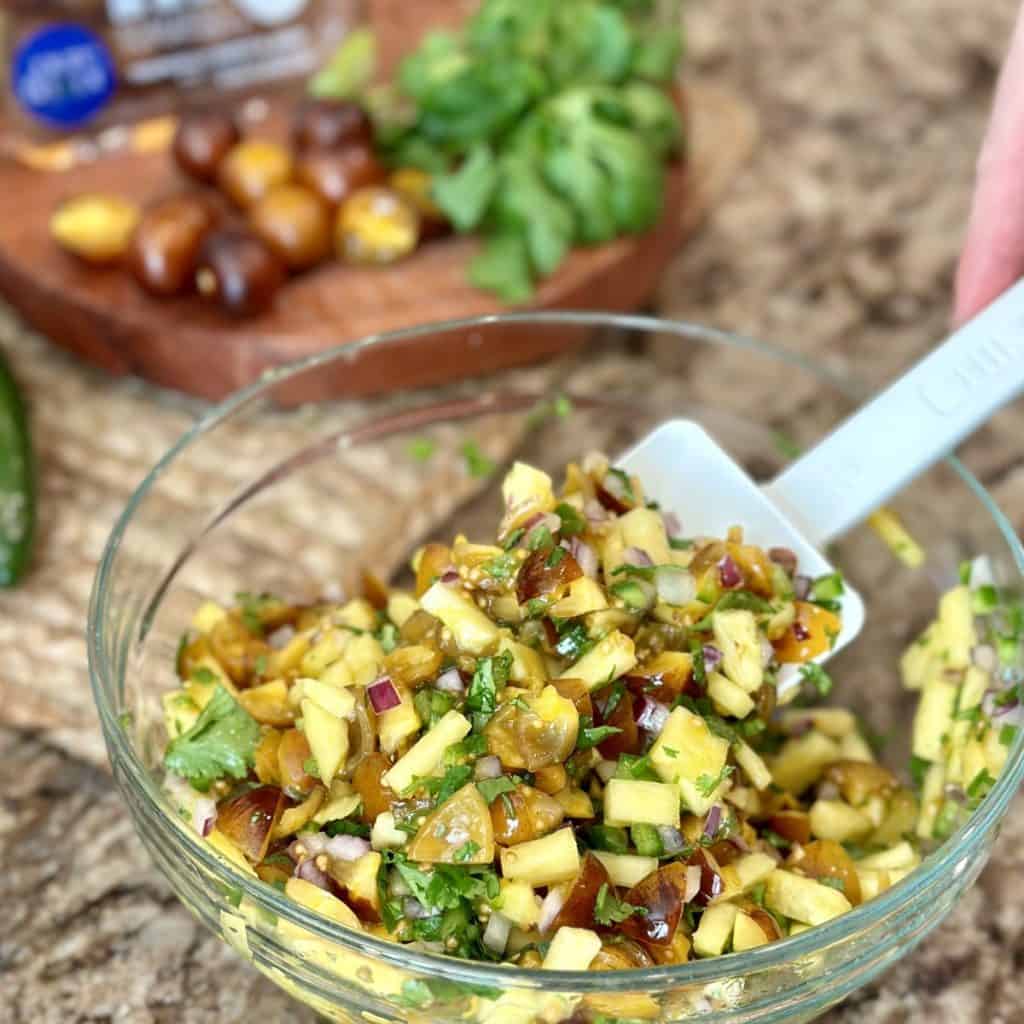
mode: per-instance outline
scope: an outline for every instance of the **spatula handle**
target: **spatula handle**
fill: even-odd
[[[859,522],[906,484],[946,454],[1024,389],[1024,284],[1022,280],[958,331],[777,477],[766,489],[769,496],[801,526],[809,539],[820,546]]]

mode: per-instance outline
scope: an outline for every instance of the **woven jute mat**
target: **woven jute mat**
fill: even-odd
[[[116,518],[146,473],[206,407],[201,403],[129,379],[113,380],[60,352],[25,327],[6,307],[0,307],[0,345],[9,357],[29,404],[38,468],[38,532],[32,569],[19,587],[0,595],[0,721],[45,734],[47,741],[95,765],[106,760],[89,686],[84,636],[88,600],[99,556]],[[755,115],[745,102],[728,91],[698,83],[690,89],[692,198],[682,216],[695,225],[717,201],[750,153],[757,134]],[[457,467],[455,447],[436,461],[436,472],[445,479],[443,488],[433,479],[421,494],[396,488],[408,486],[408,475],[390,473],[388,466],[378,467],[381,485],[396,487],[395,500],[411,508],[424,508],[439,523],[479,485]],[[491,456],[502,460],[522,439],[497,428],[480,440]],[[563,364],[517,372],[542,385],[544,376],[564,372]],[[298,536],[307,526],[298,507],[290,530]],[[245,463],[232,465],[232,475],[245,479]],[[600,371],[615,376],[614,356]],[[200,472],[193,486],[205,485]]]

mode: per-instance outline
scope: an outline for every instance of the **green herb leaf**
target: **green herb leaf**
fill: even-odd
[[[607,883],[603,883],[599,890],[595,901],[593,915],[596,922],[601,925],[608,926],[621,923],[634,916],[646,916],[648,912],[646,907],[636,906],[618,899]]]
[[[713,776],[707,773],[703,773],[699,775],[696,781],[696,786],[701,795],[707,798],[711,797],[721,784],[725,782],[732,774],[734,770],[733,766],[729,765],[725,765],[718,774]]]
[[[512,554],[503,554],[489,560],[481,565],[481,571],[499,581],[506,581],[513,578],[518,568],[518,560]]]
[[[577,750],[585,751],[597,746],[606,739],[621,733],[622,729],[605,725],[594,727],[590,716],[580,716],[580,726],[576,746]]]
[[[488,477],[493,473],[496,467],[493,461],[481,451],[476,441],[467,439],[460,447],[460,453],[463,457],[467,472],[471,477],[476,479]]]
[[[169,744],[164,759],[166,769],[187,779],[193,787],[202,792],[207,791],[214,781],[227,776],[237,779],[245,779],[252,764],[256,745],[261,737],[259,725],[231,696],[222,686],[218,685],[212,697],[193,726],[185,733]]]
[[[569,537],[579,535],[585,532],[587,528],[587,521],[572,505],[562,502],[556,506],[554,512],[561,521],[560,534],[564,537]]]
[[[800,672],[802,681],[812,686],[820,697],[827,697],[834,685],[831,678],[819,664],[812,662],[802,665]]]
[[[502,794],[514,791],[517,786],[517,781],[509,776],[500,776],[496,778],[480,780],[476,784],[479,791],[489,805]]]
[[[505,652],[496,656],[479,660],[465,700],[465,707],[475,714],[476,723],[481,728],[496,710],[498,692],[507,682],[513,661],[511,653]]]
[[[458,863],[463,863],[470,860],[482,848],[475,841],[469,840],[456,850],[453,856],[454,861]]]
[[[407,448],[410,457],[418,462],[425,463],[429,461],[435,453],[437,448],[436,442],[428,438],[417,438],[410,441]]]
[[[324,832],[333,837],[342,835],[355,836],[363,838],[370,838],[371,827],[361,822],[348,819],[339,819],[327,823],[322,827]]]

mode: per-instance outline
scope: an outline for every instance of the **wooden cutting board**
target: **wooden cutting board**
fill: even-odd
[[[194,297],[160,301],[142,293],[125,271],[89,268],[58,250],[48,235],[49,214],[67,197],[94,191],[121,193],[145,203],[182,186],[166,152],[123,153],[64,172],[35,172],[8,160],[0,168],[0,292],[29,322],[59,345],[116,374],[131,373],[202,398],[219,399],[280,365],[358,338],[419,323],[493,313],[509,307],[469,285],[464,273],[478,243],[468,238],[430,241],[406,261],[388,268],[355,268],[333,263],[289,281],[270,313],[247,321],[236,321]],[[748,106],[730,93],[694,82],[687,87],[689,160],[669,171],[664,217],[652,231],[600,247],[576,250],[562,268],[539,287],[531,308],[634,310],[652,298],[662,272],[749,153],[756,129]],[[543,333],[533,345],[505,345],[497,362],[493,345],[484,357],[454,333],[449,350],[423,359],[412,343],[403,350],[328,370],[287,396],[292,401],[429,384],[540,359],[574,342],[573,336]],[[275,135],[274,118],[255,134]]]

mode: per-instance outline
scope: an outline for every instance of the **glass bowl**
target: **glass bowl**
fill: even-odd
[[[476,1021],[509,1024],[564,1020],[766,1022],[811,1020],[903,956],[944,918],[979,873],[1024,769],[1019,738],[995,787],[968,821],[901,883],[849,913],[795,937],[740,954],[643,971],[564,973],[480,965],[411,950],[334,925],[229,865],[177,818],[161,791],[158,768],[164,740],[159,695],[175,687],[174,657],[180,634],[203,599],[230,601],[235,591],[271,591],[298,600],[355,587],[364,567],[398,579],[411,551],[429,536],[491,537],[499,515],[497,488],[505,464],[518,457],[555,471],[595,447],[615,455],[669,416],[697,419],[758,478],[766,479],[851,410],[858,390],[848,378],[776,348],[709,329],[636,316],[564,313],[512,315],[421,327],[353,343],[281,371],[209,411],[166,455],[136,491],[109,538],[94,587],[87,630],[92,683],[114,773],[144,844],[184,904],[259,970],[329,1020],[344,1021]],[[1024,553],[1009,524],[974,478],[952,458],[914,483],[892,506],[928,556],[923,566],[910,570],[864,526],[837,543],[833,557],[866,599],[869,621],[859,641],[832,662],[838,701],[861,712],[875,731],[891,737],[883,758],[905,776],[913,700],[898,683],[898,655],[928,620],[963,559],[987,554],[1003,584],[1017,589]],[[488,366],[506,369],[453,384],[395,390],[391,382],[434,379]],[[332,390],[344,397],[296,406],[294,398]],[[508,369],[541,353],[553,356],[542,365]]]

